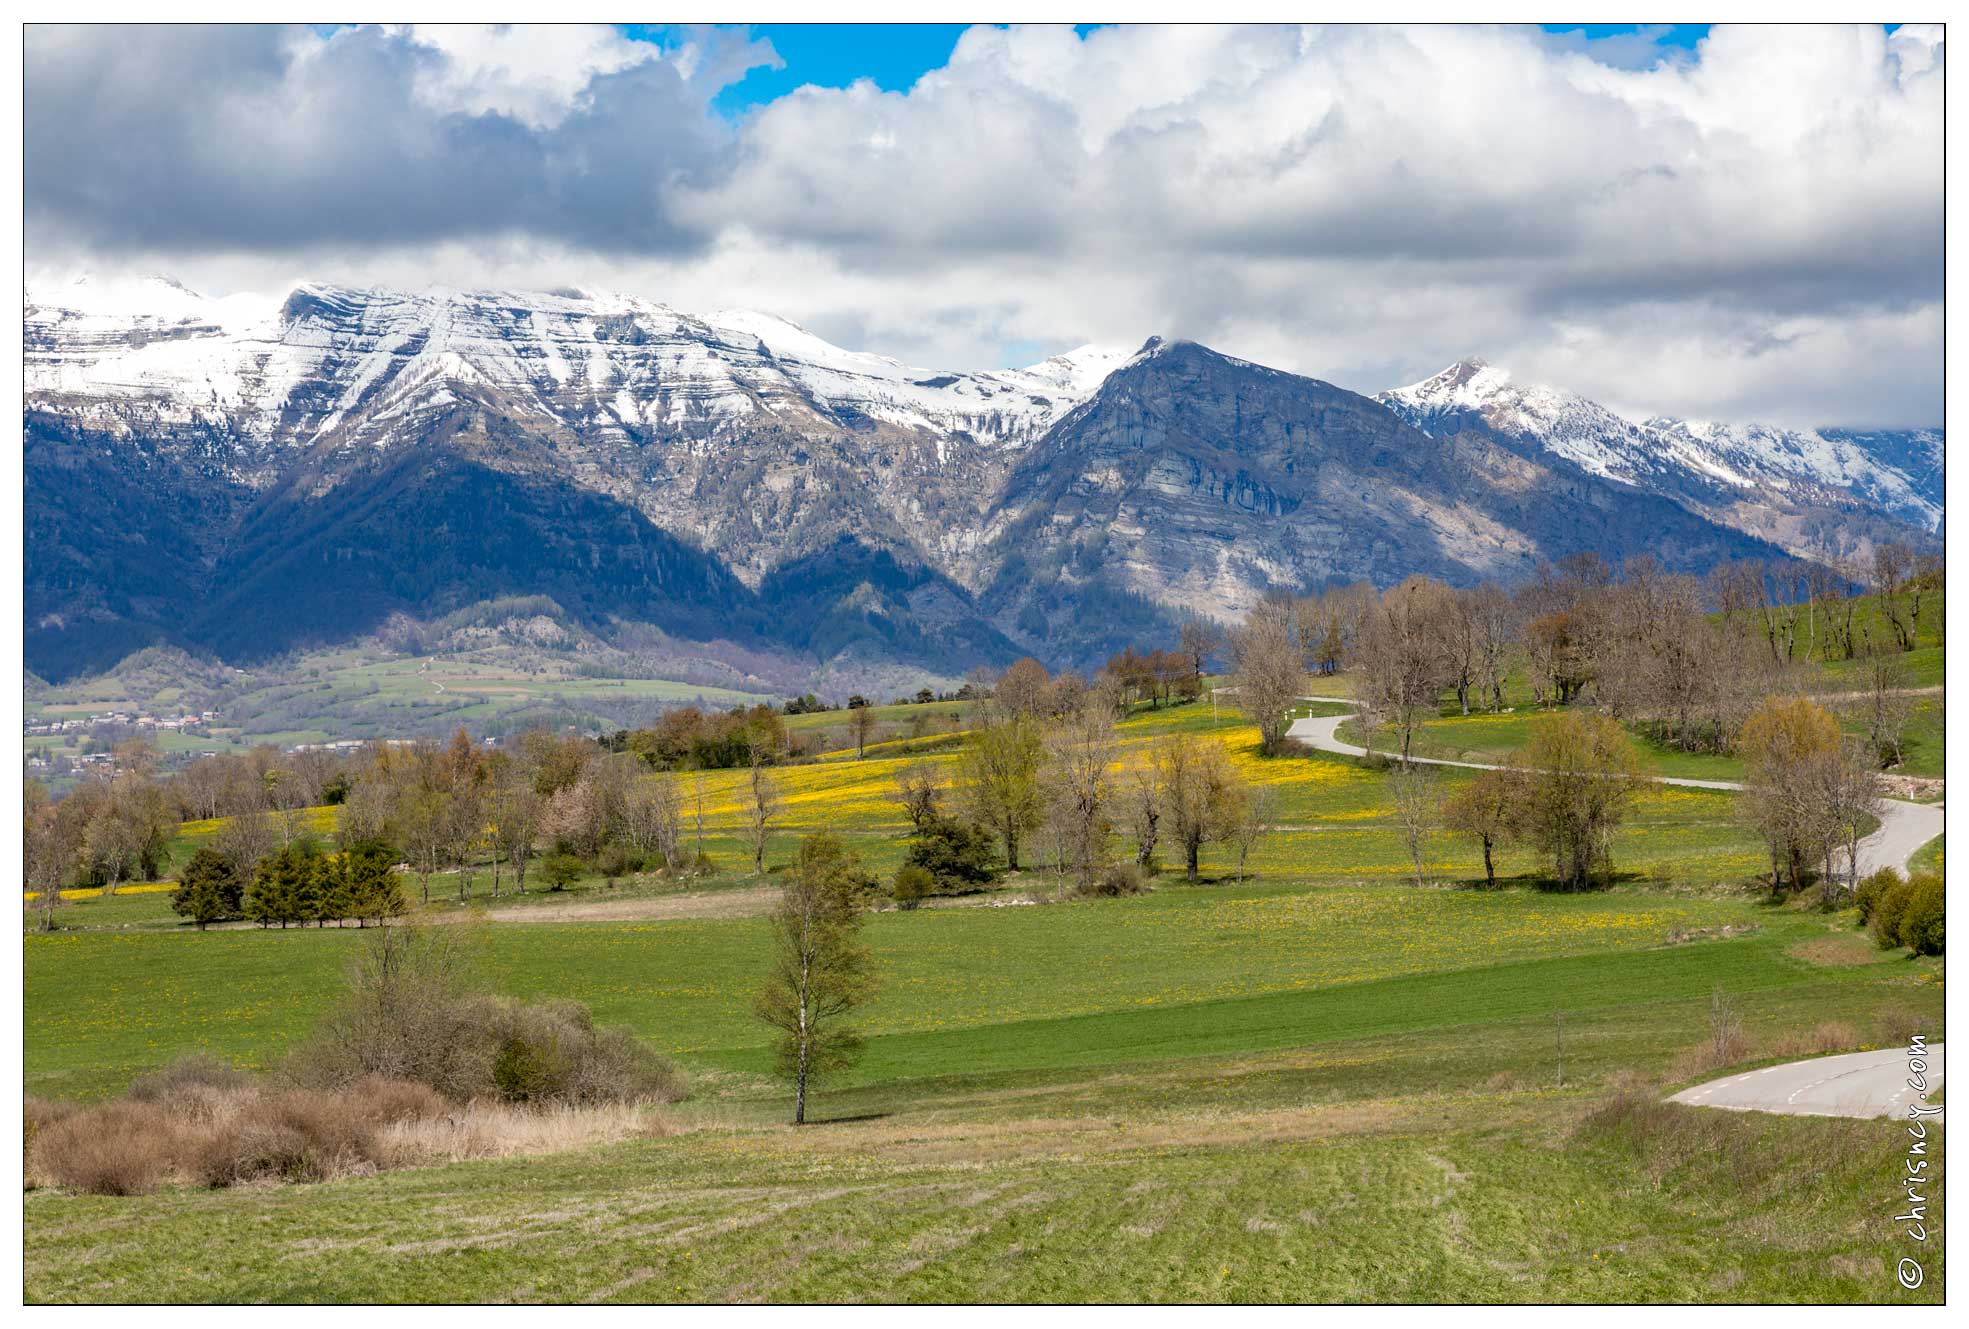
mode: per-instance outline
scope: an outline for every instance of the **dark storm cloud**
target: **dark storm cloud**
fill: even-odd
[[[729,51],[693,79],[661,58],[595,74],[557,123],[542,126],[499,111],[449,108],[420,93],[420,82],[440,73],[448,55],[405,34],[364,28],[328,37],[276,27],[133,27],[70,29],[36,27],[27,35],[26,185],[30,222],[38,234],[78,240],[98,249],[269,251],[331,244],[362,249],[516,232],[603,251],[659,252],[698,243],[702,234],[675,221],[667,204],[671,191],[719,169],[730,131],[706,109],[719,77],[731,76]]]

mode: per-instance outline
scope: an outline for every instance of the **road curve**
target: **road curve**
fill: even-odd
[[[1922,804],[1888,798],[1883,800],[1879,827],[1859,843],[1858,868],[1861,877],[1888,866],[1904,872],[1911,854],[1943,831],[1944,817],[1942,804]],[[1353,715],[1302,718],[1291,723],[1287,735],[1319,751],[1356,757],[1367,756],[1366,749],[1338,740],[1336,730]],[[1654,782],[1681,787],[1739,792],[1743,787],[1739,782],[1671,777],[1650,777]],[[1497,765],[1418,757],[1411,759],[1414,764],[1481,770],[1501,769]],[[1347,698],[1307,697],[1301,700],[1353,706]]]
[[[1736,1111],[1759,1111],[1790,1115],[1854,1117],[1899,1117],[1943,1085],[1943,1044],[1929,1045],[1921,1073],[1927,1084],[1919,1094],[1910,1082],[1913,1069],[1907,1048],[1903,1048],[1821,1057],[1742,1072],[1689,1088],[1671,1096],[1671,1102]],[[1941,1120],[1939,1111],[1931,1119]]]

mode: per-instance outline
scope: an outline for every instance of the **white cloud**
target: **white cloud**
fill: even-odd
[[[438,111],[510,116],[536,130],[560,125],[596,76],[611,73],[663,56],[657,45],[630,40],[611,26],[574,24],[537,26],[434,24],[410,25],[402,30],[414,44],[434,51],[441,57],[422,66],[412,81],[419,99]]]
[[[1422,374],[1471,351],[1628,407],[1804,423],[1930,423],[1940,419],[1943,57],[1939,29],[1794,26],[1716,30],[1692,53],[1667,58],[1515,28],[1175,27],[975,29],[908,92],[805,87],[729,126],[706,110],[715,89],[772,52],[723,34],[658,53],[603,30],[363,33],[282,48],[228,33],[131,45],[125,30],[28,36],[30,257],[78,234],[92,254],[227,276],[271,271],[625,287],[687,307],[761,305],[839,339],[935,365],[995,363],[1007,344],[1067,345],[1169,332],[1366,391]],[[148,86],[197,68],[207,89],[173,101]],[[132,86],[105,109],[89,90],[111,72]]]

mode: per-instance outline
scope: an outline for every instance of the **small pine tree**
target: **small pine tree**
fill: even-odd
[[[180,873],[178,888],[171,899],[174,912],[195,922],[199,930],[204,930],[210,923],[240,916],[243,905],[243,884],[231,860],[209,848],[200,848]]]
[[[346,919],[356,916],[355,899],[349,875],[346,855],[325,856],[319,861],[316,874],[317,890],[317,903],[316,916],[320,924],[333,919],[340,927]]]
[[[261,860],[255,872],[252,890],[246,902],[247,916],[264,927],[277,923],[283,927],[315,916],[316,878],[320,855],[309,845],[298,841]]]
[[[296,841],[292,848],[298,859],[295,871],[295,919],[304,925],[310,920],[320,927],[329,916],[330,894],[332,887],[332,865],[316,846],[307,841]]]
[[[342,871],[348,896],[348,913],[360,922],[372,918],[379,921],[404,914],[406,907],[399,880],[393,869],[397,855],[392,847],[379,841],[366,841],[351,845],[342,857]]]

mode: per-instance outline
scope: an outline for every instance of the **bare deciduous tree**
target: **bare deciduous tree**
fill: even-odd
[[[1904,759],[1903,742],[1905,731],[1916,704],[1912,689],[1912,673],[1902,655],[1881,651],[1875,651],[1866,657],[1862,674],[1865,690],[1862,700],[1864,724],[1876,767],[1900,765]]]
[[[783,805],[776,779],[766,761],[763,746],[754,743],[748,771],[746,817],[747,838],[752,850],[755,873],[764,874],[764,857],[772,826]]]
[[[1152,753],[1146,753],[1130,762],[1122,777],[1122,797],[1127,828],[1136,845],[1136,864],[1145,871],[1151,868],[1158,839],[1164,798],[1161,780],[1161,766]]]
[[[1361,678],[1358,694],[1395,727],[1399,759],[1408,761],[1415,726],[1436,708],[1451,666],[1444,646],[1455,603],[1447,588],[1420,576],[1408,578],[1383,596],[1367,619],[1355,655]]]
[[[1249,855],[1260,839],[1270,831],[1276,816],[1276,791],[1269,787],[1247,788],[1243,797],[1235,802],[1227,837],[1234,847],[1239,883],[1245,882]]]
[[[1081,891],[1090,890],[1097,875],[1106,867],[1115,795],[1110,769],[1115,751],[1112,717],[1098,705],[1084,705],[1073,711],[1047,735],[1047,762],[1042,779],[1048,794],[1048,816],[1059,831],[1063,856]]]
[[[944,779],[940,767],[927,763],[916,763],[897,769],[895,776],[895,799],[914,829],[919,831],[941,815],[944,790]]]
[[[1387,776],[1388,788],[1395,811],[1399,830],[1412,865],[1416,887],[1424,886],[1424,849],[1429,835],[1439,824],[1440,818],[1434,777],[1426,767],[1414,764],[1392,766]]]
[[[1509,772],[1485,770],[1442,803],[1444,819],[1450,829],[1478,841],[1481,847],[1487,887],[1496,887],[1494,851],[1513,837],[1517,828],[1520,793]]]
[[[876,717],[873,708],[865,703],[859,706],[851,706],[849,713],[849,729],[855,743],[858,760],[864,758],[867,745],[876,730]]]
[[[1234,665],[1234,682],[1241,711],[1259,727],[1263,752],[1273,756],[1282,749],[1290,712],[1304,690],[1305,668],[1297,631],[1296,615],[1289,605],[1267,599],[1255,607],[1230,642]]]
[[[1237,821],[1246,790],[1222,745],[1193,735],[1175,734],[1159,741],[1154,749],[1163,797],[1163,824],[1171,841],[1182,849],[1188,882],[1198,881],[1201,849],[1205,843],[1225,838]]]

